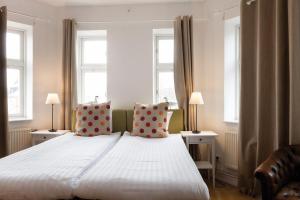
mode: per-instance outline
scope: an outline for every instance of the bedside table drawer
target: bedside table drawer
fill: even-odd
[[[32,145],[36,145],[46,141],[54,138],[65,134],[69,132],[69,130],[58,130],[55,132],[50,132],[47,130],[41,130],[37,131],[31,132],[32,138]]]
[[[49,140],[58,136],[54,135],[37,135],[33,137],[35,138],[33,139],[40,141],[44,141]]]
[[[188,139],[190,144],[194,144],[207,143],[211,143],[213,140],[213,138],[211,138],[198,136],[196,137],[189,137]]]

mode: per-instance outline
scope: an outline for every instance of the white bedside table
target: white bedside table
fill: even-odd
[[[182,131],[181,133],[182,137],[184,137],[186,141],[186,145],[188,150],[189,150],[189,145],[192,144],[206,144],[211,145],[211,155],[209,156],[211,161],[199,161],[195,162],[195,163],[199,170],[200,169],[205,169],[212,170],[213,180],[213,187],[215,187],[215,178],[216,158],[215,151],[216,153],[215,146],[215,140],[218,135],[217,133],[210,131],[200,131],[202,132],[198,134],[194,134],[190,131]]]
[[[70,130],[57,130],[57,132],[50,132],[47,130],[40,130],[32,132],[31,131],[32,139],[32,146],[36,145],[51,139],[62,135],[66,133],[70,132]]]

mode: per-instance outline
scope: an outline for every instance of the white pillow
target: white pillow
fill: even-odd
[[[173,114],[173,111],[168,111],[167,113],[167,117],[166,130],[168,131],[170,120]]]

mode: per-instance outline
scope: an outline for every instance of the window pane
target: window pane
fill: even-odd
[[[233,18],[225,20],[224,43],[224,49],[225,47],[224,56],[224,95],[225,93],[224,100],[224,121],[229,122],[238,122],[239,114],[239,110],[240,88],[240,40],[239,36],[240,32],[239,28],[240,20],[238,16],[237,18]]]
[[[174,106],[173,107],[177,105],[177,102],[175,94],[174,83],[174,76],[173,72],[159,72],[158,75],[158,97],[159,102],[164,102],[167,100],[170,104],[170,106]]]
[[[239,121],[239,116],[240,98],[240,81],[241,77],[240,73],[241,65],[241,51],[240,47],[241,43],[240,38],[240,26],[239,24],[236,28],[236,38],[237,36],[236,43],[236,52],[237,56],[236,61],[237,66],[236,67],[236,96],[235,100],[236,105],[235,110],[235,120],[238,121]]]
[[[83,79],[84,77],[83,96],[83,103],[94,102],[95,100],[95,96],[98,96],[98,102],[102,102],[106,101],[106,87],[107,89],[106,73],[104,72],[84,72]]]
[[[6,42],[7,58],[9,59],[13,59],[20,60],[21,58],[21,35],[17,33],[9,32],[7,32],[6,38]]]
[[[159,59],[159,63],[173,63],[174,55],[174,40],[172,39],[160,39],[158,43],[158,48],[159,53],[158,57]]]
[[[82,47],[83,53],[83,64],[106,64],[106,51],[107,45],[106,41],[102,40],[84,40],[83,43],[83,49]]]
[[[8,97],[8,109],[9,115],[16,115],[21,114],[21,90],[20,86],[21,78],[20,80],[21,74],[20,70],[16,69],[7,69],[7,79]]]

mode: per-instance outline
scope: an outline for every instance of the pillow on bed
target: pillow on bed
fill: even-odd
[[[131,135],[146,137],[151,138],[161,138],[166,137],[168,136],[167,127],[167,121],[168,103],[162,103],[155,105],[151,105],[135,104],[134,108],[133,129]]]
[[[77,106],[76,113],[76,135],[83,136],[87,136],[92,137],[90,136],[105,135],[109,135],[111,132],[111,106],[111,102],[105,102],[107,103],[97,104],[82,104]]]

